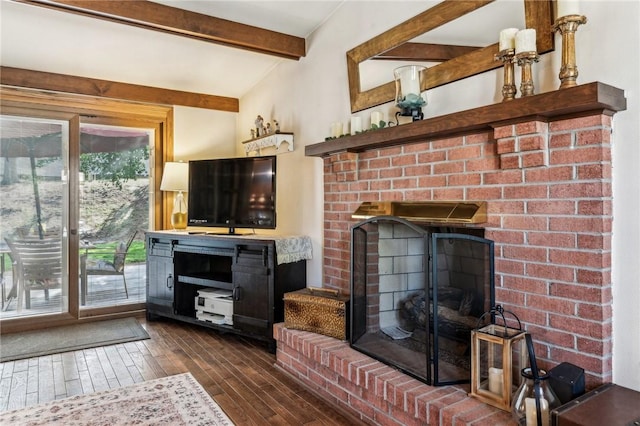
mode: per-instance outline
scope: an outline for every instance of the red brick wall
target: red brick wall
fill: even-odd
[[[325,205],[324,210],[324,274],[325,286],[349,291],[350,282],[350,226],[356,222],[351,216],[361,202],[375,200],[482,200],[488,202],[488,223],[484,225],[487,238],[495,241],[497,303],[516,313],[533,337],[542,366],[549,368],[563,361],[571,362],[586,369],[588,388],[611,380],[611,324],[612,320],[611,261],[612,198],[611,179],[611,117],[601,114],[548,123],[533,121],[496,127],[493,132],[406,145],[357,153],[340,153],[324,158]]]

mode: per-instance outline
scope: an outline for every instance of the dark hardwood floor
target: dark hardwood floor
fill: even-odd
[[[362,424],[351,418],[343,415],[274,366],[276,356],[269,353],[263,343],[230,334],[223,334],[204,328],[163,319],[148,322],[143,318],[138,318],[152,339],[116,345],[45,356],[24,360],[0,363],[0,410],[10,410],[83,393],[90,393],[175,374],[190,372],[237,425],[345,425]]]

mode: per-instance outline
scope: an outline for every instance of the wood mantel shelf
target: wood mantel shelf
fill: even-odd
[[[321,157],[340,152],[358,152],[420,141],[439,139],[489,130],[497,126],[534,119],[544,121],[553,121],[561,119],[580,116],[595,112],[610,114],[627,109],[623,90],[598,82],[593,82],[577,86],[463,111],[401,125],[339,138],[306,146],[304,155]]]

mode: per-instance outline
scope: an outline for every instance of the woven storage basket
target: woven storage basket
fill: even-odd
[[[336,290],[309,287],[301,290],[284,294],[285,310],[285,327],[293,329],[308,331],[344,340],[348,339],[348,314],[349,296],[343,296]]]

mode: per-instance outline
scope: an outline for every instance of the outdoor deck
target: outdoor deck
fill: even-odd
[[[141,303],[146,301],[146,264],[128,264],[125,269],[128,293],[128,299],[125,293],[123,281],[120,276],[90,276],[87,293],[87,303],[81,308],[91,308],[120,305],[131,303]],[[45,300],[45,291],[31,290],[31,309],[26,309],[23,301],[22,306],[18,307],[16,297],[4,301],[0,315],[0,319],[60,312],[62,293],[60,289],[50,289],[49,294],[49,300]],[[5,295],[9,295],[13,281],[11,270],[4,272],[3,282]]]

